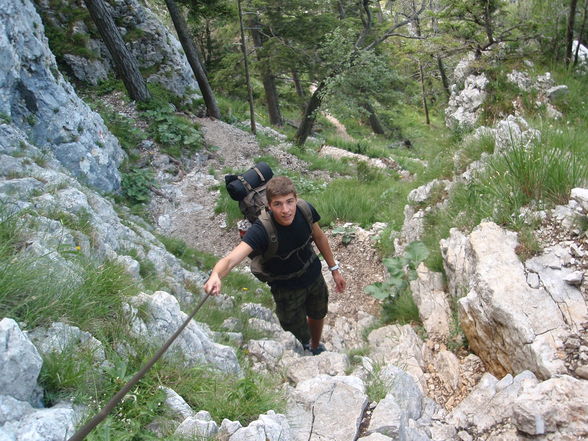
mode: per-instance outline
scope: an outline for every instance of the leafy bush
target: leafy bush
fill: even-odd
[[[388,278],[383,282],[378,282],[364,288],[365,292],[382,301],[383,315],[382,319],[386,322],[398,321],[399,322],[410,322],[419,320],[418,310],[415,305],[410,292],[409,285],[410,281],[416,279],[416,269],[419,264],[427,258],[429,252],[422,242],[413,242],[406,247],[404,256],[385,258],[383,262],[388,271]]]
[[[151,197],[151,189],[155,184],[155,179],[152,171],[148,169],[136,169],[122,174],[121,183],[123,194],[133,203],[141,204],[149,202]]]
[[[174,114],[170,106],[166,106],[157,110],[152,110],[145,112],[146,117],[151,121],[149,131],[155,140],[161,144],[166,152],[174,156],[180,156],[183,148],[194,151],[200,148],[203,142],[202,136],[193,123],[189,122],[185,117]]]

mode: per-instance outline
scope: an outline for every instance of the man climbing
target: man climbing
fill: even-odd
[[[332,273],[338,293],[344,291],[346,283],[335,260],[327,238],[318,223],[320,217],[317,211],[305,201],[298,199],[294,185],[288,177],[278,176],[270,180],[265,188],[269,212],[256,221],[247,232],[240,243],[226,256],[218,261],[204,287],[205,292],[216,296],[221,290],[221,279],[245,258],[255,251],[259,256],[252,261],[252,271],[261,279],[269,284],[276,306],[276,313],[283,329],[292,332],[305,348],[316,355],[324,351],[324,345],[320,343],[325,317],[328,307],[328,290],[321,271],[321,264],[311,244],[313,240]],[[267,250],[277,241],[277,250],[268,256]]]

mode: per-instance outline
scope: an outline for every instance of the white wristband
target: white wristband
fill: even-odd
[[[335,266],[329,267],[330,272],[331,271],[332,272],[338,270],[339,270],[339,265],[337,264],[333,265]]]

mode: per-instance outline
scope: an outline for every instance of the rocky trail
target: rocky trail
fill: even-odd
[[[217,189],[219,185],[224,185],[224,169],[245,170],[252,166],[257,156],[269,154],[278,159],[280,167],[300,172],[322,180],[332,179],[325,171],[308,171],[307,164],[286,151],[288,144],[281,143],[276,138],[276,145],[262,149],[251,134],[226,123],[206,118],[199,118],[196,122],[200,125],[207,146],[212,153],[202,155],[195,161],[191,170],[178,174],[173,163],[168,163],[168,169],[159,163],[161,190],[167,197],[155,196],[151,205],[151,211],[158,226],[163,233],[182,239],[192,247],[221,257],[238,244],[239,239],[235,227],[227,227],[225,213],[215,214],[215,207],[220,193]],[[379,316],[379,301],[364,292],[366,285],[382,281],[388,275],[374,242],[384,226],[375,224],[371,231],[347,224],[347,230],[352,232],[351,241],[335,229],[325,231],[335,255],[341,266],[347,282],[347,290],[342,293],[336,292],[329,271],[324,267],[323,272],[330,286],[330,303],[323,336],[327,350],[341,352],[365,347],[366,343],[362,331]],[[457,357],[461,365],[459,387],[448,387],[433,364],[429,364],[427,376],[428,388],[433,399],[450,409],[456,405],[469,393],[484,371],[483,365],[468,358],[465,351]],[[446,347],[431,341],[427,343],[431,353],[445,352]],[[171,179],[164,174],[166,170],[179,178]],[[239,269],[248,272],[248,266],[244,262]],[[337,154],[335,147],[329,147],[329,154]],[[153,159],[161,163],[167,161],[164,157]]]
[[[193,168],[179,179],[169,181],[161,185],[161,192],[169,197],[156,196],[150,210],[162,232],[184,240],[189,246],[221,257],[238,244],[239,238],[235,227],[227,226],[225,213],[216,214],[215,209],[220,193],[217,189],[219,185],[224,185],[224,169],[245,171],[253,165],[256,158],[262,155],[270,155],[277,159],[281,168],[300,172],[312,178],[328,181],[332,178],[326,172],[308,170],[307,164],[285,150],[289,144],[280,144],[278,138],[275,145],[261,149],[253,135],[221,121],[201,118],[196,121],[200,126],[210,153],[201,155],[200,160],[195,161]],[[331,289],[332,312],[330,325],[334,325],[334,315],[355,321],[364,314],[377,315],[379,302],[362,291],[366,285],[383,280],[386,273],[375,248],[374,242],[377,231],[366,231],[356,226],[354,230],[354,237],[348,245],[341,234],[326,231],[335,254],[343,269],[348,285],[346,292],[340,294]],[[247,271],[247,264],[242,264],[241,270]],[[166,180],[166,176],[160,173],[160,180]],[[325,275],[328,281],[331,275],[325,270]]]

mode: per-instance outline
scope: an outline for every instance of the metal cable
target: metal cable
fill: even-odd
[[[78,430],[68,441],[81,441],[102,421],[103,421],[114,408],[122,399],[139,381],[160,358],[189,323],[211,294],[206,294],[189,317],[184,322],[178,329],[143,367],[140,371],[135,374],[132,379],[127,382],[94,417]]]

